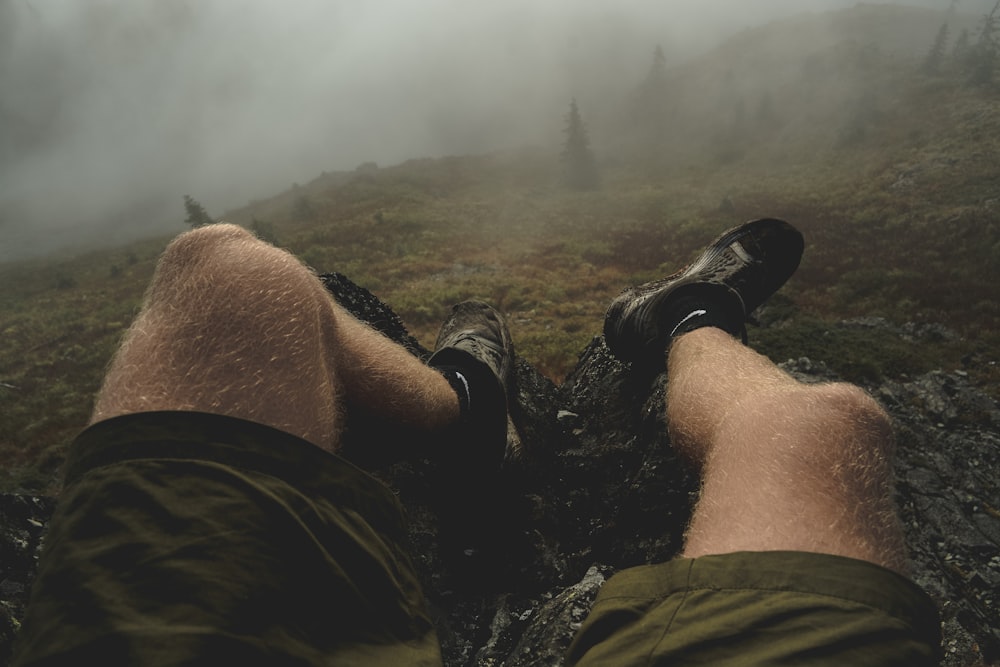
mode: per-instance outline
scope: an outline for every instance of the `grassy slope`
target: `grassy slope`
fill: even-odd
[[[751,92],[765,90],[782,103],[766,123],[747,122],[748,113],[706,122],[705,101],[691,86],[705,89],[709,70],[730,81],[722,62],[726,48],[675,73],[679,102],[666,155],[654,160],[605,162],[601,190],[578,194],[558,187],[558,164],[550,155],[530,152],[416,161],[385,169],[330,175],[225,216],[248,227],[254,218],[273,224],[280,243],[320,271],[340,270],[390,303],[428,347],[452,303],[471,296],[487,299],[507,313],[519,352],[557,382],[601,325],[606,303],[625,285],[673,271],[719,231],[744,219],[768,215],[786,218],[802,228],[809,244],[801,268],[767,315],[782,325],[751,333],[759,348],[778,360],[802,354],[825,360],[851,380],[911,374],[936,367],[964,368],[996,394],[1000,315],[995,287],[1000,277],[1000,166],[1000,100],[994,91],[968,88],[950,78],[917,76],[913,61],[832,42],[801,71],[784,70],[735,95],[752,109]],[[0,487],[40,489],[50,485],[67,443],[85,422],[104,365],[138,304],[166,238],[81,257],[0,266],[0,327],[5,343],[0,353],[0,456],[9,471]],[[883,334],[830,327],[833,320],[873,314],[898,322],[942,322],[962,333],[962,341],[910,345]],[[816,72],[826,71],[832,83],[816,87]],[[872,90],[862,115],[854,103]],[[780,25],[758,37],[771,44]]]

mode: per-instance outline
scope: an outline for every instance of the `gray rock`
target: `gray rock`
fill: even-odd
[[[625,567],[669,559],[677,554],[697,487],[695,475],[670,449],[664,422],[665,376],[637,373],[613,359],[599,336],[582,352],[577,367],[558,388],[522,360],[517,363],[511,435],[520,443],[521,455],[509,457],[502,489],[478,511],[479,530],[470,535],[451,534],[431,491],[435,463],[428,460],[372,461],[349,443],[345,451],[395,487],[409,510],[414,558],[439,630],[446,664],[520,667],[561,664],[564,652],[604,580]],[[897,497],[909,544],[914,579],[937,601],[941,611],[946,667],[982,665],[1000,661],[1000,443],[998,406],[963,374],[935,371],[903,382],[886,380],[866,388],[893,414],[897,428]],[[0,499],[0,657],[5,664],[36,563],[43,525],[52,509],[52,500],[3,495]],[[341,302],[419,356],[427,355],[390,309],[340,275],[324,280]],[[795,377],[812,382],[838,379],[821,360],[801,358],[781,365]],[[901,337],[945,336],[941,330],[901,327],[895,333]],[[884,321],[863,321],[856,326],[893,327]]]

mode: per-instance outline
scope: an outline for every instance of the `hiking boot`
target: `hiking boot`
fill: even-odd
[[[450,316],[441,327],[435,347],[435,351],[427,363],[432,366],[452,365],[452,359],[465,359],[470,357],[489,367],[493,375],[502,386],[505,395],[510,375],[513,355],[513,347],[510,334],[503,316],[493,308],[484,302],[470,300],[454,305]]]
[[[702,326],[717,326],[746,341],[745,323],[748,315],[782,286],[798,267],[804,246],[802,235],[788,223],[773,219],[761,219],[745,223],[722,234],[689,266],[666,278],[626,289],[614,300],[607,311],[604,327],[605,341],[614,355],[622,361],[661,360],[672,337]]]
[[[513,346],[509,331],[502,315],[486,303],[475,301],[467,301],[455,305],[440,331],[434,351],[427,364],[441,371],[459,394],[462,416],[458,434],[459,448],[454,453],[466,463],[485,472],[498,471],[505,456],[507,440],[508,393],[513,365]]]

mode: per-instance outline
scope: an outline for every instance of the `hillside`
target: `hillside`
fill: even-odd
[[[605,305],[623,286],[671,272],[722,229],[751,217],[782,216],[803,229],[808,246],[800,271],[760,317],[768,327],[750,333],[755,345],[778,360],[801,356],[824,360],[847,379],[904,378],[936,368],[967,371],[972,382],[997,396],[1000,311],[994,290],[1000,275],[1000,164],[1000,96],[994,86],[969,87],[960,72],[920,73],[920,62],[945,14],[862,5],[842,12],[797,17],[744,33],[693,62],[670,64],[669,123],[659,142],[637,149],[635,127],[604,111],[590,131],[601,166],[602,186],[594,192],[574,192],[559,185],[558,145],[478,156],[452,157],[328,174],[224,215],[225,219],[271,231],[278,241],[319,271],[343,272],[390,304],[424,345],[430,346],[450,304],[473,295],[490,300],[508,315],[519,353],[540,372],[559,383],[601,326]],[[104,365],[137,306],[164,239],[73,257],[0,265],[0,327],[6,343],[0,351],[0,458],[7,462],[7,489],[50,490],[65,446],[85,420]],[[917,346],[866,328],[834,328],[839,319],[880,316],[897,325],[940,327],[940,335]],[[627,99],[607,102],[625,111]]]
[[[664,372],[654,377],[616,361],[598,336],[586,349],[567,380],[557,388],[522,360],[516,364],[511,414],[518,444],[497,484],[478,478],[476,488],[456,504],[438,457],[419,455],[402,458],[372,444],[405,441],[409,452],[428,445],[381,422],[357,424],[347,431],[343,454],[389,483],[407,509],[412,554],[440,636],[445,666],[557,667],[602,584],[613,572],[633,565],[666,561],[677,555],[698,481],[671,445],[664,425]],[[908,547],[911,576],[933,597],[941,615],[943,667],[985,667],[1000,659],[1000,630],[996,624],[1000,573],[1000,524],[995,481],[1000,464],[1000,408],[970,384],[967,373],[933,371],[906,380],[865,382],[866,389],[881,400],[894,419],[897,434],[896,491]],[[53,506],[52,498],[0,494],[0,666],[6,663],[36,567],[39,550]],[[341,304],[420,356],[430,354],[408,336],[398,317],[366,291],[340,276],[326,276],[323,281]],[[942,333],[939,328],[898,328],[870,320],[835,325],[830,331],[865,329],[920,345]],[[781,366],[804,382],[838,380],[826,364],[803,357]]]

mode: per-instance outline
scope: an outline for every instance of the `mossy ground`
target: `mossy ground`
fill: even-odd
[[[997,94],[938,82],[917,82],[900,92],[900,109],[932,91],[939,103],[917,118],[885,114],[893,134],[851,142],[820,141],[808,157],[782,161],[775,143],[737,145],[722,153],[707,151],[703,159],[647,164],[605,160],[599,190],[579,193],[561,188],[556,150],[413,161],[394,167],[328,175],[224,216],[233,222],[265,230],[317,271],[340,271],[396,309],[421,343],[432,348],[439,325],[454,302],[478,296],[506,313],[519,353],[557,383],[570,370],[586,344],[601,331],[605,306],[623,287],[674,272],[722,230],[752,217],[784,217],[803,231],[808,246],[800,268],[769,312],[770,327],[752,332],[756,347],[778,361],[803,355],[824,361],[847,379],[866,381],[883,376],[900,377],[935,368],[963,368],[996,396],[1000,372],[995,364],[1000,346],[1000,311],[995,290],[1000,278],[1000,176],[995,158],[1000,140]],[[86,422],[105,365],[138,306],[168,236],[125,247],[75,256],[0,265],[0,333],[0,457],[6,470],[0,489],[51,490],[67,444]],[[909,343],[883,330],[832,326],[839,319],[874,315],[895,322],[938,322],[960,333],[961,339]],[[804,156],[805,134],[784,147],[786,155]]]

